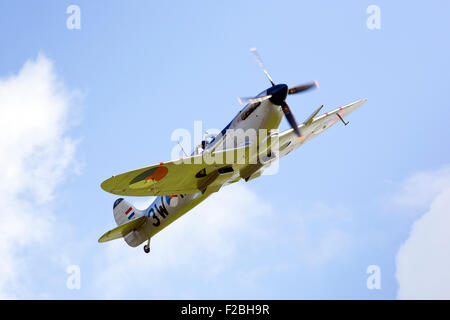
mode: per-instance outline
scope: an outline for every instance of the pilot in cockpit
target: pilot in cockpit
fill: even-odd
[[[206,135],[205,139],[201,141],[201,145],[200,143],[196,148],[195,153],[197,154],[201,154],[214,139],[214,135],[210,134],[209,134],[207,135]]]

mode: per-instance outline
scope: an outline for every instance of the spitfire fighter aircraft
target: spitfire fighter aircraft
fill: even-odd
[[[150,240],[153,236],[223,187],[241,180],[249,181],[258,177],[272,163],[298,148],[340,121],[346,125],[344,118],[365,103],[366,99],[357,101],[318,116],[323,105],[313,112],[302,124],[298,125],[286,101],[287,96],[307,91],[318,86],[316,81],[288,88],[287,84],[275,84],[262,62],[254,47],[252,51],[272,86],[254,97],[238,99],[246,105],[221,132],[214,136],[208,136],[194,150],[191,155],[180,159],[160,163],[114,176],[104,181],[101,185],[102,189],[115,195],[128,196],[157,196],[153,203],[145,210],[139,210],[122,198],[115,200],[113,207],[113,214],[118,227],[107,232],[98,241],[104,242],[123,237],[129,246],[135,247],[147,241],[144,247],[146,253],[150,252]],[[292,129],[277,133],[284,114]]]

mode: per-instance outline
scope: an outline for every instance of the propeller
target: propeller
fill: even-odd
[[[289,88],[288,93],[289,95],[294,94],[301,93],[310,90],[310,89],[319,88],[319,85],[317,81],[314,81],[312,82],[292,87]]]
[[[289,107],[289,105],[285,102],[287,101],[283,101],[282,108],[282,110],[287,120],[294,131],[297,135],[297,137],[299,140],[303,140],[304,138],[299,129],[295,118]]]
[[[264,95],[266,96],[256,97],[242,97],[238,98],[239,103],[242,104],[251,103],[251,104],[264,101],[265,100],[269,99],[273,96],[271,95]]]
[[[267,95],[263,96],[256,97],[250,98],[252,97],[239,98],[238,100],[241,104],[246,103],[254,103],[263,101],[269,99],[276,104],[281,106],[283,112],[288,122],[300,140],[304,139],[298,127],[297,122],[289,106],[285,100],[287,95],[302,93],[315,88],[319,88],[319,85],[317,81],[314,81],[307,83],[295,86],[289,88],[285,85],[276,85],[272,78],[265,67],[263,62],[259,54],[255,48],[250,48],[251,51],[254,55],[260,67],[266,75],[272,86],[273,87],[267,90]]]
[[[254,55],[259,65],[263,71],[266,75],[270,82],[271,82],[272,86],[275,86],[275,84],[265,67],[260,56],[259,55],[256,49],[257,48],[251,48],[250,50]]]

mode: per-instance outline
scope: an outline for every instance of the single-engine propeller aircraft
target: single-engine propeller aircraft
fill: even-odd
[[[340,121],[347,126],[344,118],[365,103],[366,99],[360,100],[321,115],[317,116],[323,105],[314,111],[302,124],[298,124],[286,100],[287,96],[304,92],[317,87],[317,81],[291,87],[285,84],[276,84],[267,71],[255,48],[251,48],[253,53],[266,76],[271,83],[270,87],[254,97],[240,98],[240,103],[245,105],[232,121],[217,135],[207,137],[188,157],[160,163],[114,176],[104,181],[101,185],[102,189],[113,194],[125,196],[157,196],[153,203],[145,210],[139,210],[122,198],[115,200],[113,207],[113,214],[118,227],[107,232],[98,241],[104,242],[123,237],[129,246],[135,247],[147,241],[143,248],[147,254],[150,250],[150,239],[156,234],[222,187],[242,180],[249,181],[258,177],[272,163],[298,148]],[[277,133],[284,114],[292,129]]]

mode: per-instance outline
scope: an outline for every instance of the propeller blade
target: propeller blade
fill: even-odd
[[[275,84],[271,77],[267,71],[262,61],[262,60],[257,51],[256,48],[251,48],[250,50],[254,55],[259,65],[262,69],[263,71],[266,75],[270,82],[271,82],[272,86],[275,86]]]
[[[315,81],[305,84],[299,85],[289,88],[288,93],[289,94],[294,94],[303,92],[317,87],[318,89],[319,87],[319,85],[317,81]]]
[[[242,97],[238,98],[239,103],[242,104],[251,103],[251,104],[259,102],[261,102],[268,99],[272,97],[272,95],[264,95],[266,96],[256,97]]]
[[[285,101],[283,101],[282,108],[283,111],[285,116],[289,123],[292,128],[297,135],[298,139],[303,140],[304,138],[301,133],[299,129],[296,121],[295,118],[288,105]]]

